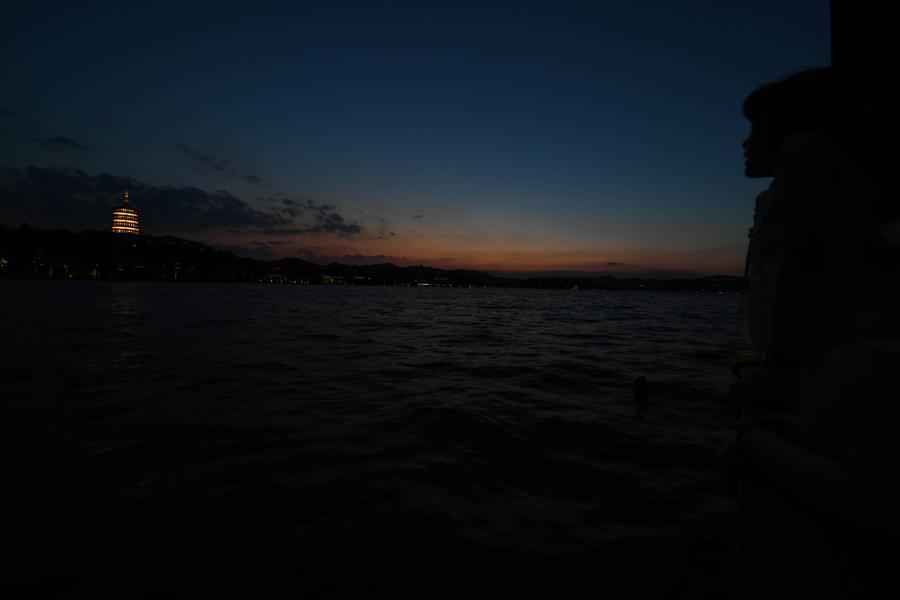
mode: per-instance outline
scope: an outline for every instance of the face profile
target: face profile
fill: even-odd
[[[859,125],[854,121],[858,111],[849,108],[857,103],[832,69],[828,67],[819,67],[796,72],[776,81],[762,85],[751,93],[744,101],[742,109],[744,115],[751,124],[751,132],[743,144],[745,160],[745,176],[752,178],[772,177],[771,162],[787,139],[796,133],[817,131],[839,145],[847,142],[849,132]]]

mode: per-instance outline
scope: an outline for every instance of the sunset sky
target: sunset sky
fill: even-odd
[[[84,230],[108,228],[110,210],[126,187],[149,235],[173,234],[260,258],[295,256],[321,262],[387,262],[487,270],[682,271],[737,274],[741,270],[754,197],[768,182],[744,179],[740,144],[749,129],[740,112],[742,99],[758,85],[802,68],[829,64],[827,0],[787,2],[426,2],[82,3],[21,3],[5,9],[0,38],[5,74],[0,96],[0,223]]]

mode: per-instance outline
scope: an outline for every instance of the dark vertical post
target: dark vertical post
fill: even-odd
[[[869,85],[881,92],[888,93],[888,87],[884,82],[895,69],[896,57],[892,51],[891,41],[898,32],[897,21],[888,14],[887,5],[864,0],[831,0],[830,9],[831,65],[836,69],[844,72],[846,76]]]
[[[830,0],[831,63],[834,69],[850,87],[852,97],[859,107],[859,129],[866,139],[863,145],[867,150],[864,161],[870,173],[877,178],[888,177],[892,180],[898,158],[896,147],[900,134],[896,117],[898,102],[897,86],[892,85],[898,66],[895,40],[900,31],[896,20],[889,11],[890,3],[877,3],[871,0]]]

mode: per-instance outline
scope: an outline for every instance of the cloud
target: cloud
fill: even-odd
[[[55,136],[44,139],[34,137],[28,138],[29,140],[46,147],[56,150],[69,148],[81,150],[87,150],[84,146],[75,140],[71,138],[63,136]]]
[[[208,168],[220,173],[236,174],[236,170],[232,161],[212,155],[193,147],[183,143],[177,143],[176,148],[189,157],[200,167]]]
[[[336,233],[343,236],[348,235],[357,234],[362,232],[362,226],[356,223],[348,222],[340,215],[336,213],[329,213],[317,215],[318,224],[311,228],[312,232],[323,232]]]
[[[362,233],[364,229],[361,224],[354,222],[347,222],[341,214],[330,212],[323,212],[315,215],[315,223],[298,227],[277,228],[267,228],[259,230],[258,232],[266,235],[289,236],[324,233],[332,233],[342,237],[354,235]]]
[[[420,214],[416,214],[412,216],[414,217],[412,218],[417,219],[422,219],[423,217],[424,216]]]
[[[140,211],[144,227],[150,232],[201,232],[216,229],[246,230],[252,228],[287,227],[293,222],[280,213],[258,209],[225,190],[211,192],[188,186],[158,186],[147,184],[130,177],[107,174],[90,175],[77,169],[28,167],[24,169],[0,169],[0,221],[15,223],[23,220],[36,225],[74,229],[104,229],[108,227],[111,207],[118,203],[121,192],[129,190],[131,200]]]
[[[380,254],[376,255],[352,254],[335,255],[323,253],[324,248],[317,246],[303,248],[295,248],[291,249],[291,255],[301,258],[308,261],[320,264],[338,263],[351,264],[377,264],[389,262],[394,263],[401,261],[405,261],[407,257],[400,257]]]
[[[9,117],[12,118],[16,118],[20,116],[20,115],[11,111],[7,109],[3,108],[0,112],[3,116]]]
[[[324,203],[318,203],[308,198],[302,199],[283,197],[259,198],[265,202],[275,205],[284,205],[273,210],[283,215],[288,215],[293,226],[287,227],[272,227],[259,230],[255,233],[279,236],[293,236],[313,234],[329,233],[344,237],[363,233],[365,227],[360,223],[349,220],[337,212],[335,205]],[[305,222],[298,223],[297,219],[301,219]]]
[[[303,208],[318,212],[318,213],[323,214],[327,213],[335,209],[334,205],[326,204],[317,204],[310,199],[306,199],[304,204],[300,204]]]
[[[210,244],[217,249],[227,251],[241,257],[246,257],[264,260],[271,260],[277,257],[269,247],[258,245],[252,242],[250,245],[226,244],[215,242]]]
[[[363,224],[347,220],[329,204],[318,204],[310,200],[292,200],[297,210],[295,215],[285,214],[282,202],[270,207],[265,200],[254,200],[253,205],[226,190],[209,191],[189,186],[152,185],[127,176],[120,176],[107,173],[91,175],[75,168],[41,168],[32,166],[24,169],[0,168],[0,223],[13,226],[23,222],[42,227],[75,230],[108,229],[112,207],[119,203],[122,192],[128,191],[132,202],[140,212],[143,229],[150,234],[168,234],[185,235],[219,244],[225,241],[221,236],[226,233],[236,245],[230,248],[261,249],[265,247],[249,241],[262,235],[286,239],[266,241],[266,249],[290,243],[289,236],[319,235],[345,237],[361,234],[364,230]]]
[[[178,143],[175,146],[182,154],[190,158],[198,169],[202,171],[212,171],[219,174],[223,174],[237,177],[254,185],[261,185],[266,181],[261,176],[250,174],[239,174],[236,163],[232,160],[220,157],[214,155],[184,143]]]
[[[380,254],[378,255],[346,254],[338,258],[345,261],[348,261],[352,263],[356,263],[366,261],[389,261],[395,259],[396,257]]]
[[[255,233],[277,237],[327,234],[344,237],[360,234],[364,231],[363,224],[345,219],[331,204],[319,204],[310,200],[290,200],[296,208],[288,216],[280,206],[266,206],[262,201],[251,204],[226,190],[209,191],[189,186],[152,185],[133,178],[105,173],[90,175],[77,169],[28,167],[24,169],[0,168],[0,223],[14,225],[24,221],[37,226],[79,230],[108,228],[111,207],[118,203],[122,193],[127,190],[131,200],[141,213],[142,226],[149,233],[198,233],[222,231],[235,235]]]

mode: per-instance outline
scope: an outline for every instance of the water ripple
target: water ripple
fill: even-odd
[[[696,294],[595,293],[547,290],[356,288],[349,286],[279,286],[3,281],[0,308],[6,334],[20,346],[3,360],[5,481],[20,492],[2,501],[16,516],[21,539],[41,540],[49,558],[76,556],[67,572],[75,591],[90,589],[87,567],[102,565],[110,582],[140,581],[151,573],[179,573],[178,563],[194,565],[183,581],[205,581],[204,564],[236,573],[257,592],[270,580],[297,577],[312,586],[345,579],[333,565],[345,565],[376,579],[400,563],[419,594],[476,585],[504,596],[541,597],[540,589],[564,596],[602,596],[620,584],[634,555],[625,541],[669,532],[704,508],[723,506],[709,463],[729,422],[717,405],[733,355],[746,347],[734,297]],[[647,407],[638,416],[631,400],[631,379],[647,375],[652,389]],[[522,586],[509,589],[511,571]]]

